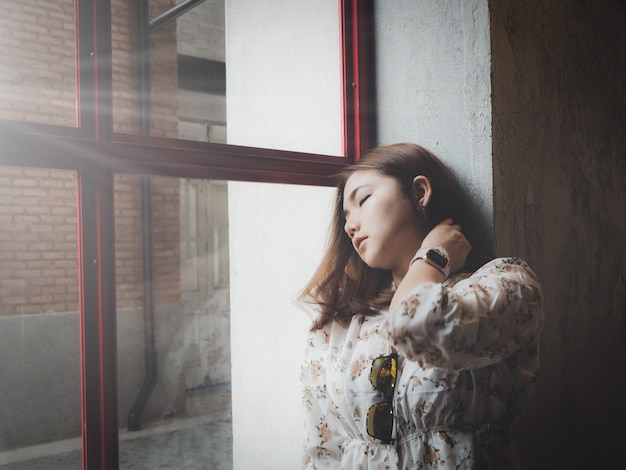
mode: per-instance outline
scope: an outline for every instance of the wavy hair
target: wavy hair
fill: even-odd
[[[371,268],[363,262],[354,249],[351,241],[344,229],[345,219],[343,208],[344,190],[347,180],[355,171],[374,170],[382,174],[395,178],[403,194],[410,199],[414,178],[421,174],[430,180],[432,192],[426,212],[419,214],[427,232],[446,218],[450,218],[464,227],[465,213],[462,192],[453,175],[435,155],[421,146],[410,143],[402,143],[372,149],[366,152],[357,163],[346,168],[338,177],[333,219],[327,249],[318,268],[300,295],[300,300],[317,306],[320,314],[313,324],[311,330],[320,329],[334,320],[347,327],[355,314],[373,315],[388,307],[394,291],[391,271]]]

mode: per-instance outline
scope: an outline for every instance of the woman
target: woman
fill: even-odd
[[[543,321],[541,285],[527,263],[515,258],[495,259],[477,268],[470,259],[471,246],[462,231],[464,213],[461,192],[450,172],[428,150],[413,144],[399,144],[371,150],[345,172],[339,184],[329,246],[320,266],[301,296],[318,307],[319,315],[312,326],[302,371],[304,388],[305,430],[303,468],[312,469],[516,469],[520,464],[509,434],[534,387],[539,367],[538,341]]]

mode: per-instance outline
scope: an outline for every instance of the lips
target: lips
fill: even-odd
[[[353,239],[353,245],[355,249],[355,250],[359,251],[360,248],[362,244],[366,239],[368,237],[358,237]]]

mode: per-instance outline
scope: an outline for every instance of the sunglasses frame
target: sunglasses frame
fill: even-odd
[[[395,353],[385,356],[379,356],[372,361],[372,366],[369,378],[373,388],[381,393],[385,396],[385,400],[374,404],[368,409],[366,421],[366,427],[368,435],[373,438],[380,440],[386,444],[392,444],[394,411],[393,406],[393,398],[397,376],[398,355]],[[385,421],[385,430],[377,429],[377,424],[383,420]],[[387,376],[382,378],[386,380],[386,384],[380,384],[381,376],[385,372]],[[392,376],[392,380],[388,380],[389,376]],[[388,361],[389,365],[385,367]]]

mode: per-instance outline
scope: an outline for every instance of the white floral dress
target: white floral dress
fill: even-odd
[[[492,260],[474,273],[454,276],[443,284],[423,283],[414,288],[395,311],[374,316],[355,316],[347,328],[334,323],[310,334],[302,370],[302,380],[304,387],[305,429],[303,469],[439,469],[516,468],[519,464],[509,433],[533,390],[539,368],[538,340],[543,324],[543,298],[540,285],[535,275],[525,262],[515,258]],[[373,359],[393,352],[399,353],[396,385],[393,399],[394,417],[393,441],[389,445],[369,436],[366,430],[366,415],[371,406],[384,400],[383,395],[372,386],[369,377]]]

